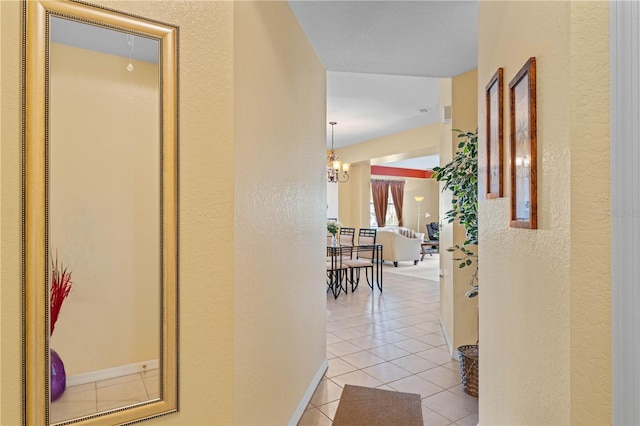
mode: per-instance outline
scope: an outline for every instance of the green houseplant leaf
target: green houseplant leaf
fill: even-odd
[[[466,240],[462,246],[456,245],[449,247],[446,251],[462,253],[462,257],[453,259],[461,262],[457,267],[462,268],[474,265],[472,259],[476,259],[475,265],[476,269],[472,275],[470,283],[471,289],[466,293],[466,297],[471,298],[478,296],[478,287],[477,278],[478,268],[477,255],[465,246],[478,245],[478,190],[477,186],[478,166],[477,158],[478,154],[478,144],[477,129],[473,132],[464,132],[458,129],[454,129],[459,140],[456,153],[451,161],[442,167],[435,167],[433,178],[440,182],[444,183],[442,191],[451,190],[453,195],[452,208],[445,213],[444,219],[450,223],[457,221],[465,228]]]

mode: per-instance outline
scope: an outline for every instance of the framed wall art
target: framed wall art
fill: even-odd
[[[486,98],[487,134],[487,169],[486,192],[486,199],[503,197],[503,68],[501,67],[496,72],[486,86],[485,94]]]
[[[510,116],[510,164],[511,198],[511,215],[510,226],[517,228],[537,229],[537,160],[536,113],[536,63],[535,58],[531,56],[509,84]]]

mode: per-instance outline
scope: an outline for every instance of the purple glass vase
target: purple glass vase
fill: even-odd
[[[50,349],[50,393],[52,402],[58,399],[62,395],[66,388],[66,375],[63,362],[60,357],[54,349]]]

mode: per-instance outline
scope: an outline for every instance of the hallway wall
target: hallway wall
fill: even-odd
[[[448,252],[447,248],[457,245],[462,245],[466,239],[465,228],[461,225],[443,220],[440,233],[440,266],[441,270],[440,285],[440,315],[452,358],[457,359],[457,348],[463,345],[476,344],[478,339],[477,314],[478,298],[469,299],[464,295],[470,288],[471,277],[475,269],[474,265],[464,268],[459,268],[459,262],[453,259],[460,257],[460,252]],[[449,129],[458,129],[466,132],[475,130],[477,126],[477,105],[474,98],[477,88],[477,70],[474,69],[451,79],[452,113],[452,123],[448,125]],[[459,140],[458,132],[450,131],[443,134],[440,151],[441,155],[440,162],[442,166],[451,161],[456,151]],[[451,210],[452,191],[441,192],[440,203],[440,217],[444,218],[447,211]],[[440,189],[445,185],[439,183]],[[476,247],[470,247],[474,252]]]
[[[608,2],[506,2],[480,1],[479,6],[478,114],[480,165],[485,161],[486,139],[484,88],[498,67],[504,67],[505,197],[486,201],[481,190],[479,208],[480,240],[480,424],[610,424],[611,420],[610,230],[609,207],[609,93]],[[510,229],[509,140],[508,83],[532,55],[537,60],[538,230]],[[484,170],[480,169],[480,188],[485,186]]]
[[[21,407],[21,329],[21,285],[20,264],[21,260],[20,175],[20,65],[20,1],[7,2],[2,1],[0,5],[0,43],[1,80],[0,93],[0,265],[0,373],[0,425],[21,425],[20,411]]]
[[[325,141],[326,90],[325,71],[286,2],[257,2],[234,2],[234,190],[235,194],[234,251],[234,344],[233,423],[238,425],[289,424],[293,411],[326,359],[326,286],[325,282],[326,220]]]
[[[345,183],[337,183],[338,187],[336,191],[338,194],[338,219],[344,227],[367,228],[370,226],[369,221],[370,216],[369,207],[370,192],[371,168],[368,161],[357,164],[352,164],[349,171],[350,179]],[[331,186],[337,184],[327,184]]]
[[[326,355],[324,321],[326,316],[322,261],[325,237],[326,190],[324,185],[325,121],[324,72],[286,2],[257,2],[189,1],[173,2],[112,0],[95,3],[180,26],[180,412],[144,422],[148,424],[228,424],[237,423],[287,424]],[[0,425],[21,425],[20,246],[20,1],[2,1],[0,116],[1,133],[0,250],[0,330],[2,341],[0,356]],[[319,277],[301,283],[302,276]]]

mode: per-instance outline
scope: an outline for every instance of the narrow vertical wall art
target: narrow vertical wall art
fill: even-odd
[[[537,229],[537,146],[536,123],[536,60],[532,56],[509,83],[510,115],[510,168],[511,190],[511,215],[510,226],[517,228]]]
[[[487,85],[485,92],[486,96],[487,136],[487,163],[486,198],[498,198],[503,196],[503,91],[503,67],[498,69]]]

